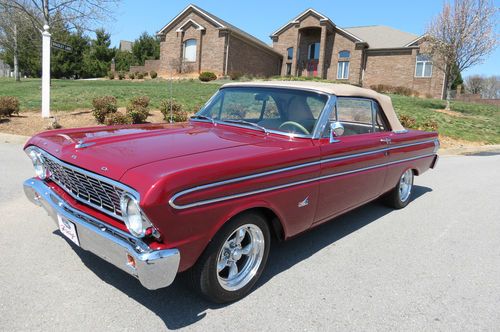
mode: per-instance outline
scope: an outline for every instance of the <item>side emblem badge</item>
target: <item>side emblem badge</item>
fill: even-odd
[[[307,206],[309,203],[308,198],[309,200],[309,196],[307,197],[302,201],[301,200],[298,204],[298,207],[301,208]]]

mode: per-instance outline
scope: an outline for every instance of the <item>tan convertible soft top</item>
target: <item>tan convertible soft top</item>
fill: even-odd
[[[338,84],[307,81],[262,81],[258,82],[229,83],[222,86],[225,87],[243,87],[247,86],[258,87],[273,87],[292,88],[314,90],[321,92],[338,96],[363,97],[373,99],[377,101],[381,107],[393,131],[402,131],[404,128],[399,121],[393,107],[390,97],[376,92],[372,90],[358,87],[346,84]]]

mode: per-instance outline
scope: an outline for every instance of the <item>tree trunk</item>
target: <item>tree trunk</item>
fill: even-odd
[[[452,86],[453,82],[451,81],[449,82],[447,82],[446,89],[446,105],[445,110],[448,110],[448,112],[451,108],[451,103],[450,105],[451,98]]]
[[[14,76],[16,81],[20,81],[19,65],[18,60],[18,41],[17,26],[15,23],[13,27],[14,37],[14,50],[13,54],[14,60],[13,58],[14,66]]]

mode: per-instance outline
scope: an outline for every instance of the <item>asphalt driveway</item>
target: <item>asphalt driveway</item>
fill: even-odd
[[[171,287],[157,291],[147,291],[136,280],[93,255],[73,246],[64,239],[44,211],[28,202],[22,194],[22,181],[33,174],[30,162],[22,151],[22,144],[1,139],[0,148],[0,330],[147,330],[170,329],[251,331],[270,330],[358,330],[444,330],[449,331],[498,330],[500,324],[500,154],[489,153],[473,156],[448,156],[441,158],[437,168],[417,178],[413,201],[406,209],[394,211],[376,203],[369,204],[288,242],[272,246],[267,268],[256,290],[243,300],[226,306],[215,306],[199,298],[187,289],[182,278],[178,278]]]

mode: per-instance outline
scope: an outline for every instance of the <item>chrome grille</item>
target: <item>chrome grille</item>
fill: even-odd
[[[92,176],[92,173],[67,165],[55,158],[42,153],[42,158],[50,173],[49,178],[57,184],[76,199],[101,211],[122,220],[120,204],[120,197],[126,190],[113,184],[106,182],[99,176]]]

